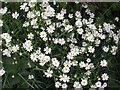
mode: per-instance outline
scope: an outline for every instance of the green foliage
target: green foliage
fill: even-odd
[[[29,58],[30,57],[26,57],[27,55],[23,57],[16,53],[16,55],[14,59],[13,58],[3,57],[2,59],[4,68],[5,68],[6,73],[3,78],[3,88],[37,88],[46,90],[51,88],[54,89],[55,89],[54,84],[54,80],[53,78],[49,79],[47,79],[43,77],[43,72],[39,69],[40,68],[35,66],[39,65],[37,63],[33,63]],[[100,18],[96,18],[96,21],[98,25],[101,24],[103,24],[104,21],[108,22],[109,20],[111,23],[115,23],[114,17],[115,19],[115,17],[120,15],[120,3],[88,3],[88,5],[93,12],[98,16],[95,16]],[[110,59],[109,64],[109,69],[108,73],[110,74],[109,86],[114,87],[120,88],[120,74],[119,76],[120,70],[120,42],[119,45],[118,54],[112,58],[111,57],[107,57]],[[23,32],[24,30],[22,27],[23,22],[25,18],[19,18],[18,20],[14,20],[11,18],[9,18],[9,19],[4,16],[3,15],[4,21],[3,33],[4,32],[8,31],[7,32],[11,33],[11,29],[15,31],[15,37],[12,37],[15,39],[17,38],[14,38],[21,33],[24,33],[24,36],[27,36],[27,32]],[[80,9],[78,4],[76,7],[72,7],[76,5],[75,4],[71,3],[55,3],[61,6],[59,7],[66,8],[70,12],[74,12],[74,10],[81,10],[81,7]],[[52,52],[51,56],[53,57],[55,56],[59,58],[63,57],[66,53],[64,50],[68,51],[67,47],[65,46],[64,48],[60,47],[57,51]],[[6,4],[4,3],[3,2],[3,7],[6,6],[8,7],[10,11],[15,12],[15,11],[19,11],[19,7],[20,3],[11,2]],[[34,47],[39,46],[43,47],[45,46],[42,46],[43,41],[42,43],[35,42],[38,40],[37,35],[36,35]],[[29,74],[34,74],[36,78],[36,79],[32,80],[34,81],[28,80],[28,75],[31,75]],[[98,59],[99,61],[102,57],[100,54],[100,52],[96,54],[97,59],[93,62],[97,62]],[[83,55],[80,55],[82,56],[76,58],[76,60],[85,59],[87,58]],[[62,32],[58,37],[64,36],[66,33],[67,32]],[[22,37],[23,35],[17,37],[18,38],[22,40],[26,37]],[[116,28],[120,28],[120,22],[116,23],[119,26]],[[74,73],[75,73],[79,70],[73,69]],[[57,45],[53,47],[53,51],[54,49],[55,48],[60,46],[58,45],[57,47]],[[47,43],[52,46],[52,43],[50,42]],[[73,23],[76,21],[72,20],[70,21]],[[92,74],[94,74],[94,73],[96,69],[94,69]],[[30,29],[34,34],[34,32],[30,27]],[[62,51],[62,55],[58,53]],[[19,42],[14,42],[15,44]],[[100,58],[97,57],[101,56]],[[22,13],[21,10],[20,13]],[[101,72],[101,70],[98,71]],[[103,56],[106,57],[108,56]],[[53,5],[52,3],[51,5]],[[14,9],[13,7],[14,5]],[[77,38],[79,38],[78,36]],[[59,9],[58,10],[59,12]],[[8,15],[9,17],[9,14]],[[9,23],[10,22],[12,23]],[[42,27],[42,24],[41,25]]]

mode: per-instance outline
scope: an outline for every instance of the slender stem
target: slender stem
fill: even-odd
[[[3,84],[3,89],[7,80],[8,75],[4,75],[6,76],[4,81]]]
[[[102,14],[104,15],[112,8],[113,4]]]
[[[25,80],[23,76],[19,73],[17,74],[30,86],[30,87],[35,88],[26,80]]]

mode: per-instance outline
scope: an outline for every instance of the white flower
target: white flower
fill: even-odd
[[[103,67],[107,66],[107,62],[104,58],[102,61],[101,59],[100,65]]]
[[[97,29],[95,25],[93,24],[87,26],[89,27],[89,28],[93,30]]]
[[[95,83],[96,87],[101,87],[101,82],[99,81]]]
[[[35,17],[35,14],[33,12],[29,11],[27,14],[27,18],[29,18],[30,19]]]
[[[55,44],[56,44],[60,43],[57,41],[60,41],[56,38],[51,39],[53,40]]]
[[[64,45],[65,43],[65,42],[64,38],[62,38],[58,40],[59,44]]]
[[[41,53],[38,55],[38,59],[41,60],[43,60],[45,56],[45,54]]]
[[[81,26],[82,28],[82,21],[78,19],[75,23],[76,26],[80,28]]]
[[[25,8],[28,3],[22,3],[24,4],[20,5],[20,10],[25,10]]]
[[[73,14],[69,14],[68,16],[69,18],[73,18]]]
[[[85,65],[85,69],[88,70],[90,69],[90,64],[86,63]]]
[[[90,75],[91,73],[91,71],[89,71],[85,72],[86,75]]]
[[[70,77],[64,74],[59,76],[60,80],[61,81],[65,82],[69,82]]]
[[[16,45],[12,47],[12,51],[14,52],[18,52],[16,51],[19,50],[19,47],[20,46]]]
[[[5,54],[7,57],[11,57],[11,53],[10,50],[6,49],[2,51],[4,56]]]
[[[0,27],[4,26],[3,25],[3,22],[0,18]]]
[[[74,58],[72,53],[68,53],[67,56],[67,57],[69,60]]]
[[[77,30],[78,34],[81,34],[79,35],[83,34],[83,29],[82,28],[78,28]]]
[[[59,67],[60,62],[55,58],[50,59],[52,60],[52,64],[56,67]]]
[[[45,31],[41,31],[43,32],[40,32],[40,36],[41,38],[45,38],[47,35]]]
[[[29,5],[31,9],[32,8],[35,7],[35,3],[32,2],[37,2],[37,0],[31,0],[30,2],[29,0],[28,7]]]
[[[50,57],[49,56],[45,56],[43,57],[45,62],[46,62],[50,61]]]
[[[27,46],[31,46],[32,42],[30,40],[26,40],[25,45]]]
[[[72,60],[72,65],[75,66],[79,65],[78,64],[78,61],[74,60],[73,62]]]
[[[40,11],[37,11],[36,14],[38,16],[40,16]]]
[[[82,17],[80,12],[78,11],[76,11],[75,16],[81,18]]]
[[[98,45],[102,42],[98,39],[96,39],[95,42],[96,46],[100,46]]]
[[[89,18],[89,22],[90,24],[93,23],[93,19],[91,18]],[[92,15],[89,17],[93,17],[95,16],[91,16],[94,14],[90,14]]]
[[[26,50],[29,52],[31,52],[33,50],[33,46],[26,46]]]
[[[62,84],[62,88],[67,88],[67,84]]]
[[[47,32],[49,33],[53,33],[55,29],[55,27],[51,25],[47,28]]]
[[[109,48],[110,47],[103,46],[103,50],[104,52],[108,52]]]
[[[85,47],[81,47],[80,52],[81,53],[85,52],[86,50],[86,48]]]
[[[39,65],[44,66],[46,62],[43,60],[41,60],[39,64]]]
[[[34,79],[34,75],[30,75],[29,74],[28,79],[32,80],[30,79]]]
[[[63,9],[59,12],[62,14],[66,14],[66,9],[61,8]]]
[[[62,70],[63,73],[68,73],[70,71],[69,67],[64,67]]]
[[[5,39],[6,43],[9,43],[11,41],[12,37],[7,33],[2,33],[1,36],[1,38]]]
[[[86,66],[84,62],[82,60],[79,64],[80,68],[82,68]]]
[[[85,79],[82,79],[81,84],[82,86],[86,86],[88,83],[89,82]]]
[[[48,0],[43,0],[43,4],[48,3],[50,1]]]
[[[87,8],[89,6],[86,4],[82,4],[82,7]]]
[[[45,37],[44,36],[43,41],[47,41],[48,39],[49,38]]]
[[[20,14],[16,12],[12,14],[12,17],[16,19],[17,19],[17,18],[19,15]]]
[[[117,18],[116,16],[115,21],[118,22],[119,20],[118,16]]]
[[[90,14],[90,12],[91,14],[90,9],[87,8],[85,12],[88,14]]]
[[[46,19],[46,24],[49,25],[51,24],[51,20],[49,18],[47,21]]]
[[[0,76],[4,75],[5,71],[6,70],[2,69],[0,71]]]
[[[0,14],[4,15],[7,11],[7,7],[2,8],[0,10]]]
[[[92,61],[91,60],[90,58],[86,58],[88,59],[86,60],[88,63]]]
[[[37,26],[37,17],[36,19],[32,19],[31,21],[31,25],[35,26],[36,24]]]
[[[37,57],[36,53],[34,53],[30,55],[30,57],[33,62],[37,61]]]
[[[105,35],[99,34],[99,36],[102,40],[105,39],[106,36]]]
[[[37,2],[37,0],[30,0],[30,4],[32,2]]]
[[[60,82],[55,82],[55,87],[58,88],[62,85],[61,84]]]
[[[96,49],[91,46],[88,47],[88,52],[93,53],[94,53],[95,50]]]
[[[109,76],[105,73],[103,74],[102,75],[102,80],[108,80],[109,78]]]
[[[88,64],[90,65],[90,68],[94,68],[94,64],[92,63]]]
[[[41,53],[41,48],[40,47],[36,50],[36,54],[40,55]]]
[[[83,24],[88,24],[89,23],[87,19],[82,19]]]
[[[23,47],[29,52],[33,50],[33,46],[31,46],[32,42],[30,40],[26,40],[26,41],[27,42],[23,43]]]
[[[45,49],[44,47],[45,54],[50,54],[51,52],[51,48],[46,47]]]
[[[77,39],[75,38],[71,38],[70,42],[71,41],[73,43],[77,43]]]
[[[29,7],[26,6],[24,10],[25,10],[25,12],[29,11]]]
[[[65,28],[65,30],[69,32],[73,30],[73,26],[71,25],[66,25]]]
[[[94,88],[98,88],[94,85],[89,86],[94,89]]]
[[[62,20],[64,18],[64,14],[58,13],[56,16],[56,17],[58,20]]]
[[[94,13],[90,13],[90,17],[93,18],[94,18],[95,14]]]
[[[30,33],[26,36],[28,36],[28,39],[33,39],[34,35],[31,33]]]
[[[46,70],[48,71],[43,73],[47,76],[45,77],[52,77],[53,70],[50,70],[50,68]]]
[[[107,83],[103,83],[102,88],[103,88],[107,87]]]
[[[118,48],[119,47],[113,46],[111,47],[112,49],[110,52],[114,55],[115,55]]]
[[[44,13],[46,16],[53,17],[55,13],[54,7],[53,9],[51,6],[47,6]]]
[[[81,84],[78,82],[74,82],[74,83],[73,87],[76,88],[81,88]]]
[[[33,25],[34,30],[35,29],[38,29],[38,25]]]
[[[94,37],[90,32],[85,34],[86,35],[86,39],[89,41],[94,42]]]
[[[75,1],[76,5],[77,4],[81,3],[79,1]]]
[[[70,67],[72,64],[70,60],[69,61],[67,60],[62,64],[66,67]]]
[[[26,40],[26,41],[23,45],[24,48],[28,47],[26,46],[31,46],[32,42],[30,40]]]
[[[46,16],[46,12],[42,12],[41,15],[43,19],[48,19],[47,14]]]
[[[25,21],[23,25],[23,27],[25,27],[29,26],[29,22],[27,22]]]
[[[73,56],[77,56],[79,54],[79,50],[77,46],[76,48],[73,48],[70,50],[73,55]]]

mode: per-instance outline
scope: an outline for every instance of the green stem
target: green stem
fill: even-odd
[[[112,8],[113,4],[102,14],[104,15]]]
[[[3,83],[3,89],[7,80],[8,75],[5,75],[5,79]]]
[[[28,84],[31,88],[35,88],[26,80],[25,80],[23,76],[19,73],[17,74]]]

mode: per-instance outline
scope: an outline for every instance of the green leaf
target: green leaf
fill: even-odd
[[[3,59],[3,65],[5,69],[6,72],[9,73],[17,73],[18,69],[18,65],[16,64],[12,64],[14,63],[14,59],[6,57],[4,58]]]
[[[11,74],[10,76],[9,74],[8,78],[9,84],[11,88],[14,88],[18,83],[18,86],[21,81],[21,79],[18,75],[14,75],[14,78],[13,79]]]
[[[60,5],[62,8],[66,8],[66,2],[61,2]]]

